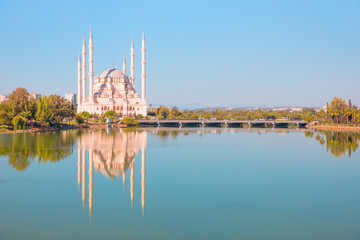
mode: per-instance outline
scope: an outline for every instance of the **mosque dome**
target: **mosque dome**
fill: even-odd
[[[100,75],[100,78],[120,78],[125,77],[125,74],[121,71],[117,69],[113,68],[106,70]]]

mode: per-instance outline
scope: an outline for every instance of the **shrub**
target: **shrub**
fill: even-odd
[[[141,114],[137,114],[136,117],[138,119],[143,119],[145,117]]]
[[[126,124],[128,126],[137,126],[139,124],[138,121],[135,120],[129,117],[126,117],[120,122]]]
[[[75,117],[75,121],[77,124],[81,124],[85,122],[83,117],[82,114],[77,114]]]

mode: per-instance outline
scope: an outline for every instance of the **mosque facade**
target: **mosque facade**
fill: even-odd
[[[145,86],[146,78],[145,67],[146,63],[145,58],[145,35],[143,31],[142,40],[142,56],[141,67],[142,65],[141,81],[142,91],[141,95],[135,91],[134,60],[134,44],[132,39],[131,46],[131,51],[130,56],[131,60],[130,64],[130,77],[126,73],[126,66],[125,55],[123,62],[123,69],[121,70],[113,68],[105,70],[103,73],[94,77],[93,68],[94,59],[93,58],[93,39],[91,27],[90,26],[89,47],[89,71],[87,76],[86,71],[86,51],[85,34],[83,38],[82,51],[82,61],[79,53],[78,66],[78,76],[77,81],[78,85],[77,102],[77,112],[80,113],[86,111],[92,114],[103,114],[108,111],[114,111],[122,116],[135,116],[138,114],[147,115],[147,106],[145,92]],[[88,95],[86,91],[87,77],[89,78],[88,87]]]

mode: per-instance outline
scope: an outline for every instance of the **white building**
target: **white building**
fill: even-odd
[[[37,101],[41,95],[37,93],[29,93],[29,97],[35,99]]]
[[[66,93],[64,97],[64,98],[70,102],[72,102],[76,107],[77,105],[76,98],[76,94],[72,93]]]
[[[82,62],[79,55],[78,64],[78,80],[77,109],[78,113],[86,111],[92,114],[102,114],[109,110],[113,110],[125,116],[133,116],[138,114],[147,115],[147,107],[145,93],[145,78],[146,80],[145,67],[146,62],[145,59],[145,36],[143,31],[142,44],[142,62],[141,60],[142,68],[141,80],[142,86],[142,92],[141,96],[136,92],[134,82],[135,82],[134,71],[134,45],[132,40],[131,47],[131,55],[130,76],[126,76],[126,67],[125,56],[123,63],[123,69],[119,70],[114,68],[108,69],[94,79],[93,66],[93,40],[91,28],[90,27],[89,48],[89,71],[88,75],[89,79],[89,93],[87,96],[86,89],[87,76],[86,73],[86,51],[85,36],[84,34],[82,49]]]
[[[6,101],[10,100],[9,99],[8,95],[0,95],[0,103]]]

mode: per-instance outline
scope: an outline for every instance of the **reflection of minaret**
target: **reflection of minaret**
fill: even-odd
[[[142,163],[141,172],[142,177],[141,178],[141,197],[142,213],[144,217],[145,205],[145,147],[143,146],[141,153],[141,159]]]
[[[91,149],[89,152],[89,200],[88,198],[89,203],[89,207],[90,223],[91,221],[92,216],[93,202],[93,152]]]
[[[126,169],[124,169],[123,178],[123,189],[125,193],[126,176]]]
[[[103,174],[112,178],[123,176],[123,180],[124,188],[126,188],[126,172],[129,168],[130,176],[130,191],[131,205],[133,209],[134,195],[134,163],[135,157],[141,149],[142,152],[141,157],[141,198],[142,214],[144,217],[145,205],[145,166],[146,132],[118,132],[115,134],[107,134],[102,131],[95,131],[90,133],[83,133],[78,141],[78,177],[79,189],[81,181],[81,190],[83,207],[85,212],[86,190],[86,165],[89,164],[88,175],[88,202],[90,221],[92,221],[93,201],[93,180],[94,170],[98,170]],[[86,154],[88,154],[89,162],[86,162],[87,158]]]
[[[82,149],[82,195],[83,209],[85,212],[85,203],[86,187],[85,189],[86,179],[86,150],[84,149]]]
[[[133,161],[131,165],[130,176],[130,190],[131,204],[131,208],[133,209],[134,193],[134,163]]]
[[[79,145],[80,141],[79,139],[78,144],[78,165],[77,163],[78,169],[78,184],[79,192],[80,192],[81,176],[81,154],[80,143]]]

